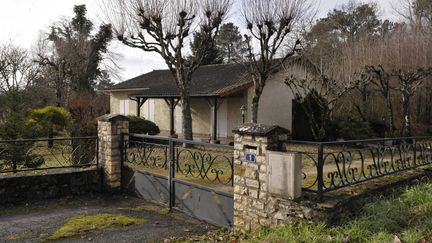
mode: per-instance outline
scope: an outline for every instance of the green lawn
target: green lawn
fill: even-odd
[[[287,242],[291,243],[328,242],[372,242],[381,243],[404,242],[411,243],[432,241],[432,184],[431,180],[426,180],[417,185],[396,189],[386,195],[380,195],[366,200],[363,207],[359,209],[357,215],[342,217],[342,220],[335,225],[329,226],[321,222],[304,222],[291,224],[281,227],[272,229],[264,228],[248,234],[223,230],[194,238],[182,239],[171,239],[171,242],[207,242],[211,241],[226,242]]]
[[[86,139],[73,148],[72,148],[70,140],[61,140],[55,141],[53,147],[49,148],[46,141],[35,142],[30,143],[20,142],[11,147],[11,144],[0,144],[0,147],[5,149],[5,151],[15,149],[15,156],[19,156],[22,160],[15,161],[17,166],[17,170],[46,169],[60,167],[66,167],[87,164],[96,164],[96,159],[95,155],[96,147],[96,143],[95,139]],[[3,171],[12,170],[13,167],[10,158],[10,154],[0,152],[0,172]],[[30,173],[44,173],[40,171],[34,171]]]

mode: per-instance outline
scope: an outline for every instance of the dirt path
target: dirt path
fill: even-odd
[[[41,238],[50,236],[63,225],[68,218],[79,215],[91,215],[107,213],[127,215],[146,220],[143,224],[88,232],[85,234],[72,238],[68,238],[57,241],[58,242],[157,242],[165,238],[175,236],[184,236],[202,234],[216,228],[201,221],[188,217],[183,214],[177,212],[173,212],[168,214],[162,213],[157,209],[163,209],[159,207],[154,210],[132,210],[138,206],[149,205],[152,209],[155,206],[142,200],[125,196],[112,196],[110,197],[98,196],[87,198],[73,198],[47,201],[24,205],[5,207],[0,207],[0,242],[39,242]]]

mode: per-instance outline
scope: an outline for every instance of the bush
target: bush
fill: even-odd
[[[369,122],[374,136],[377,137],[385,137],[386,133],[388,127],[385,121],[381,120],[373,120]]]
[[[328,133],[330,139],[332,140],[341,139],[348,140],[367,139],[373,137],[374,135],[369,123],[367,122],[360,121],[350,118],[346,119],[340,118],[331,121]]]
[[[158,126],[153,122],[140,117],[134,116],[128,116],[129,120],[129,129],[130,133],[145,134],[152,135],[156,135],[160,133],[160,130]]]
[[[56,131],[61,131],[67,127],[72,121],[70,113],[61,107],[49,106],[43,107],[45,108],[35,109],[31,110],[28,122],[29,124],[33,124],[37,129],[41,136],[47,136],[52,139]]]

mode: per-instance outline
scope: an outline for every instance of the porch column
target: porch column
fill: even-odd
[[[168,106],[170,110],[170,137],[174,137],[175,133],[174,127],[175,117],[175,108],[177,105],[179,101],[179,99],[176,100],[175,98],[167,98],[165,99],[164,99]]]
[[[220,142],[217,138],[217,130],[218,126],[217,122],[218,112],[218,108],[221,102],[219,102],[219,98],[215,97],[213,98],[209,98],[208,101],[211,108],[212,120],[211,140],[210,142],[215,144],[219,144]]]
[[[148,99],[149,98],[139,98],[137,97],[135,101],[137,102],[137,109],[136,114],[139,118],[141,115],[140,108],[141,110],[141,108],[145,103]]]

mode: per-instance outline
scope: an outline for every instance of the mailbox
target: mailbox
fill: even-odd
[[[301,170],[302,164],[302,159],[300,154],[292,153],[280,152],[268,151],[267,156],[267,161],[268,171],[267,176],[268,180],[268,191],[272,194],[277,195],[284,198],[291,199],[295,199],[301,197],[301,186],[302,174]]]

